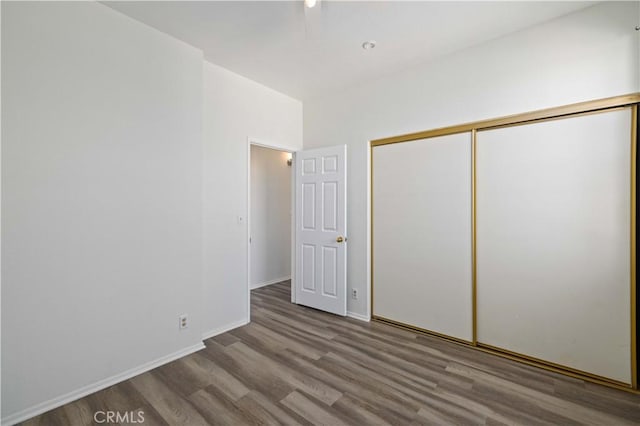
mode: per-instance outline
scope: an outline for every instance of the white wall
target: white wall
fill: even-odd
[[[248,136],[295,151],[302,146],[302,103],[212,64],[203,63],[200,51],[97,3],[2,3],[2,86],[3,92],[2,127],[2,283],[2,423],[19,420],[177,356],[201,347],[201,338],[247,322],[248,316],[247,256],[248,252],[247,212]],[[178,331],[178,315],[189,314],[189,329]]]
[[[368,141],[373,139],[578,102],[640,91],[640,32],[634,30],[640,11],[639,2],[605,2],[581,11],[403,72],[336,93],[304,101],[304,149],[328,145],[347,144],[349,149],[348,208],[349,249],[348,288],[359,288],[359,300],[349,299],[348,310],[359,315],[369,315],[368,290],[369,286],[368,229]]]
[[[248,138],[252,138],[293,151],[302,149],[302,106],[300,102],[218,66],[204,62],[204,111],[203,134],[204,188],[204,334],[208,336],[248,321],[248,232],[246,218],[248,211]]]
[[[197,349],[202,346],[202,198],[201,125],[202,111],[202,52],[97,3],[14,3],[2,2],[2,301],[2,423],[9,423],[108,383],[122,378],[141,366]],[[177,316],[186,313],[190,318],[190,327],[180,332]]]
[[[250,176],[251,180],[250,213],[251,242],[250,247],[250,279],[251,289],[291,278],[291,191],[292,167],[287,164],[289,153],[259,146],[251,145]]]

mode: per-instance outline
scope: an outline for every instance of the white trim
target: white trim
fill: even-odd
[[[366,163],[367,167],[367,176],[366,183],[367,187],[366,196],[366,206],[367,210],[366,219],[366,291],[366,316],[368,322],[372,314],[372,228],[372,193],[373,189],[371,185],[372,179],[372,149],[370,141],[367,141],[367,159]]]
[[[202,339],[205,340],[218,335],[229,331],[247,324],[250,322],[248,318],[242,320],[231,323],[206,332],[202,334]]]
[[[3,418],[1,424],[8,426],[24,421],[41,414],[116,384],[153,369],[170,362],[206,348],[202,342],[194,345],[133,368],[121,373],[82,387],[78,389],[63,395],[35,405]]]
[[[246,246],[247,262],[246,266],[247,274],[247,280],[246,284],[247,288],[247,321],[250,322],[251,312],[251,229],[250,224],[251,218],[250,214],[251,210],[251,146],[254,139],[247,137],[247,193],[246,191],[247,198],[246,223]]]
[[[285,276],[287,277],[283,277],[271,280],[265,281],[261,283],[254,284],[251,288],[252,290],[260,288],[266,286],[282,282],[283,281],[290,280],[292,276]]]
[[[249,145],[255,145],[280,151],[288,152],[293,153],[299,150],[299,148],[292,147],[284,145],[280,145],[280,144],[262,139],[252,138],[254,137],[247,137]]]
[[[361,321],[370,322],[370,317],[367,315],[363,315],[358,313],[347,311],[346,316],[351,318],[356,319]]]
[[[290,268],[291,274],[291,303],[296,304],[296,294],[295,290],[296,280],[296,247],[295,243],[296,239],[297,220],[296,209],[296,152],[292,152],[292,157],[291,191],[291,203],[290,207],[291,227],[291,264]]]

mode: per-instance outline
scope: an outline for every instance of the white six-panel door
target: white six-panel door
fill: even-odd
[[[296,303],[340,315],[346,315],[346,243],[346,146],[337,146],[296,152],[296,249],[295,297]]]

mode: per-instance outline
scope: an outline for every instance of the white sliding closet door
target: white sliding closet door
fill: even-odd
[[[478,132],[476,149],[477,241],[477,342],[622,382],[631,384],[630,229],[630,149],[631,109],[625,108],[610,111]]]
[[[408,142],[373,147],[372,193],[373,241],[373,315],[380,317],[468,341],[472,341],[471,226],[471,133],[464,133]]]

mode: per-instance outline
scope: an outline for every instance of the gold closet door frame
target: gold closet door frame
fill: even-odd
[[[638,393],[637,346],[637,296],[636,279],[637,275],[636,264],[636,199],[638,120],[638,106],[640,102],[640,93],[624,95],[584,102],[463,124],[379,139],[370,141],[370,198],[371,204],[370,233],[371,237],[370,252],[371,265],[370,302],[371,316],[373,320],[435,336],[482,351],[573,377],[624,390]],[[476,139],[478,131],[529,124],[578,116],[582,115],[609,111],[628,107],[632,114],[630,138],[630,182],[631,186],[630,203],[630,300],[631,310],[630,314],[631,344],[631,385],[589,373],[488,345],[477,342],[477,301],[476,228]],[[472,335],[474,339],[470,342],[375,315],[374,308],[374,243],[374,217],[373,178],[374,172],[373,149],[377,146],[415,141],[429,138],[467,132],[472,134],[472,183]]]

